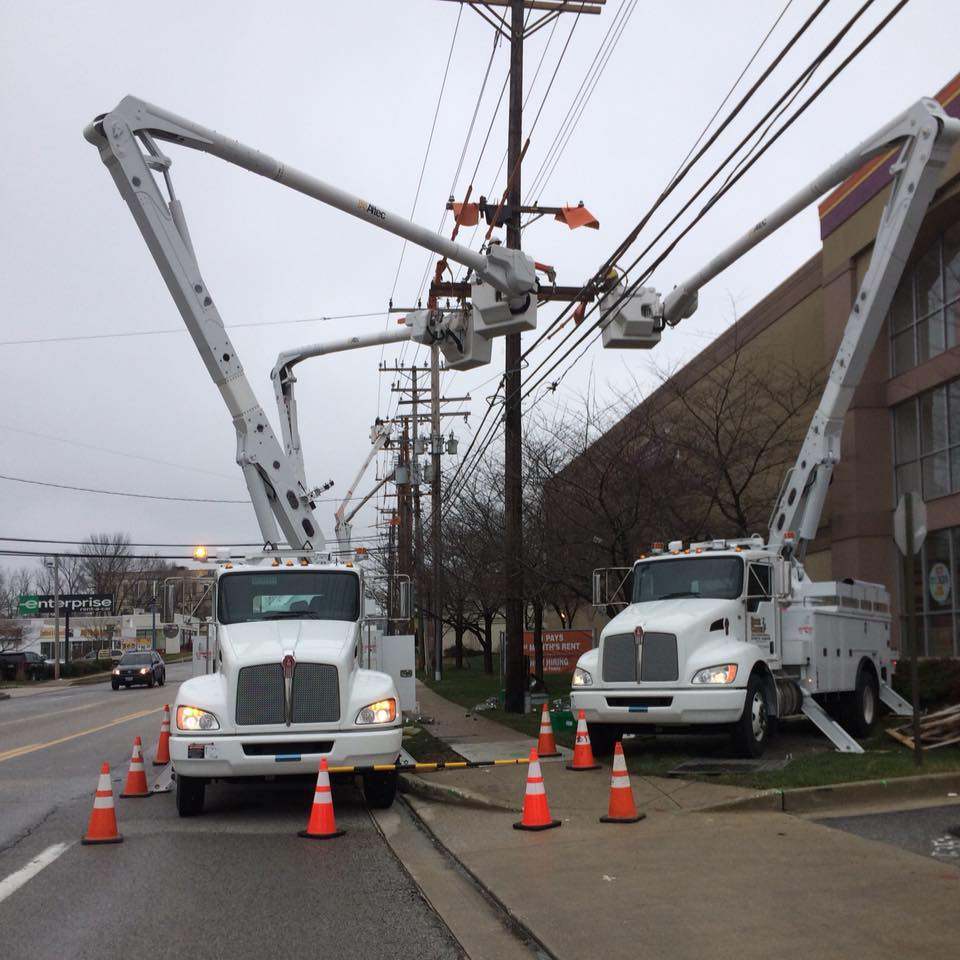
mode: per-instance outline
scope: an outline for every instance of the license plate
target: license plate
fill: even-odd
[[[188,745],[187,755],[189,759],[219,759],[220,755],[216,744],[212,743],[192,743]]]

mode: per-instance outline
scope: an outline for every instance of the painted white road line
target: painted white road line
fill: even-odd
[[[0,727],[21,723],[36,722],[53,718],[57,718],[69,713],[86,710],[110,703],[115,703],[115,700],[102,700],[80,706],[57,711],[50,713],[35,715],[30,715],[0,722]]]
[[[0,881],[0,904],[2,902],[46,867],[52,863],[70,847],[71,843],[59,843],[50,846],[19,870]]]

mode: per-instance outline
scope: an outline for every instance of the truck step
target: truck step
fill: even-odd
[[[881,682],[879,686],[879,696],[881,701],[885,704],[898,716],[913,717],[913,707],[891,687],[888,684]]]
[[[860,753],[865,752],[859,743],[828,715],[806,690],[804,690],[801,712],[810,719],[841,752]]]

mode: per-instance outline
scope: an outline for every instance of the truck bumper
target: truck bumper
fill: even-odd
[[[576,689],[571,692],[571,707],[574,713],[583,709],[587,722],[612,723],[624,726],[688,725],[733,723],[739,719],[743,710],[746,692],[745,688],[701,690],[679,689],[616,688],[602,690]],[[651,705],[650,701],[660,701],[665,705]]]
[[[311,734],[235,735],[172,736],[170,742],[171,761],[175,772],[184,776],[216,778],[316,773],[321,758],[326,756],[329,766],[363,766],[395,763],[401,748],[402,728],[397,726],[378,730],[324,731]]]

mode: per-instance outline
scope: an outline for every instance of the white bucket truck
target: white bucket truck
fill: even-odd
[[[199,124],[133,97],[125,97],[114,110],[95,119],[83,133],[96,148],[139,227],[209,373],[228,408],[237,437],[237,456],[263,537],[264,553],[242,561],[224,561],[216,572],[215,645],[207,673],[180,685],[172,720],[171,754],[181,815],[201,812],[205,785],[212,779],[315,772],[322,756],[332,765],[369,767],[396,764],[400,751],[402,717],[395,678],[408,690],[413,667],[398,670],[398,677],[360,667],[364,590],[362,573],[348,563],[330,563],[314,511],[316,492],[306,483],[293,390],[295,365],[311,356],[406,340],[438,345],[451,369],[467,369],[490,361],[492,338],[535,326],[538,288],[533,261],[523,253],[494,244],[482,255]],[[401,328],[282,352],[272,373],[284,441],[281,445],[251,387],[200,272],[181,205],[173,190],[170,159],[158,148],[161,141],[201,151],[268,178],[468,267],[472,273],[471,303],[456,310],[427,309],[409,312]],[[370,806],[390,806],[396,791],[397,769],[363,771],[364,792]],[[346,519],[338,514],[338,535]],[[392,653],[380,661],[397,662]]]
[[[911,714],[910,706],[891,689],[890,597],[882,586],[858,581],[812,582],[804,570],[805,549],[816,533],[834,465],[840,460],[842,422],[875,342],[953,142],[960,136],[960,122],[948,117],[937,102],[923,99],[842,159],[661,302],[652,290],[616,288],[604,304],[604,345],[650,348],[659,340],[662,329],[690,316],[696,308],[698,289],[756,243],[872,158],[899,147],[891,168],[893,180],[868,269],[855,301],[823,395],[794,467],[788,473],[773,512],[767,538],[658,546],[633,565],[631,602],[601,631],[598,647],[579,658],[570,694],[574,710],[584,709],[595,751],[605,755],[622,732],[690,727],[729,728],[742,755],[760,756],[776,719],[803,712],[843,751],[862,752],[853,735],[866,737],[876,724],[880,700],[899,713]]]
[[[361,668],[361,637],[363,584],[361,571],[349,564],[315,562],[315,557],[283,551],[220,564],[215,574],[215,670],[184,682],[178,690],[171,726],[171,758],[176,775],[178,808],[184,816],[201,811],[205,784],[213,779],[315,772],[321,756],[332,766],[366,766],[395,763],[400,753],[402,722],[395,685],[390,675]],[[364,796],[371,807],[390,806],[396,792],[396,771],[368,771],[363,774]]]

